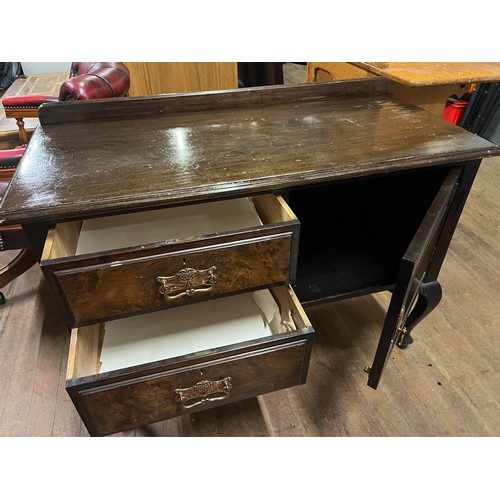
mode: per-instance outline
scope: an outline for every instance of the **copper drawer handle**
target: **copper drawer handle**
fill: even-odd
[[[175,393],[177,394],[176,401],[178,401],[185,410],[201,404],[204,404],[215,401],[223,400],[227,398],[232,387],[231,381],[231,377],[227,377],[217,381],[201,381],[189,388],[181,389],[175,389]]]
[[[191,268],[184,268],[178,271],[175,275],[166,277],[160,276],[156,278],[156,282],[160,284],[159,291],[166,300],[173,299],[183,296],[192,296],[197,293],[205,293],[211,291],[217,282],[217,276],[214,272],[217,270],[216,265],[204,270],[199,270]]]

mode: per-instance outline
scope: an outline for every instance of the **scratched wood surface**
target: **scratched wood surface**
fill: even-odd
[[[203,94],[158,96],[77,102],[48,105],[40,110],[41,127],[35,131],[0,210],[0,218],[19,223],[53,221],[164,206],[274,190],[291,186],[431,166],[435,164],[479,158],[500,153],[500,148],[414,106],[398,102],[386,94],[387,84],[383,78],[246,89]]]
[[[394,350],[379,388],[375,391],[366,386],[367,375],[362,370],[372,360],[389,298],[385,293],[310,307],[305,310],[316,329],[307,384],[188,416],[176,418],[113,436],[441,436],[500,436],[500,344],[496,341],[500,320],[500,284],[498,272],[500,268],[500,158],[484,159],[448,252],[440,277],[444,293],[442,303],[415,330],[415,343],[404,351]],[[0,308],[0,436],[88,436],[64,388],[69,341],[62,317],[38,267],[34,267],[3,290],[8,302]],[[11,255],[1,254],[6,262]]]

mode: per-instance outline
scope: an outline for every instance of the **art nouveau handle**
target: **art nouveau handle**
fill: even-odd
[[[191,268],[184,268],[180,270],[173,276],[160,276],[156,278],[156,282],[160,284],[159,291],[166,300],[173,299],[183,296],[192,296],[197,293],[205,293],[212,290],[217,281],[217,276],[214,272],[217,270],[216,265],[204,270],[199,270]]]
[[[201,381],[189,388],[179,389],[174,389],[177,395],[176,399],[185,410],[201,404],[204,404],[215,401],[223,400],[227,398],[232,387],[231,381],[231,377],[227,377],[217,381]]]

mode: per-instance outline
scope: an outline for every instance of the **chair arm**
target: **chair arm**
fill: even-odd
[[[23,111],[30,111],[37,110],[39,106],[47,102],[51,102],[58,101],[58,97],[54,96],[40,95],[21,95],[19,96],[7,96],[2,99],[2,105],[3,105],[7,116],[11,116],[16,113],[19,113]]]
[[[65,81],[60,88],[59,101],[98,99],[105,98],[120,97],[126,95],[130,86],[130,78],[128,70],[122,63],[95,63],[87,73],[77,75]]]

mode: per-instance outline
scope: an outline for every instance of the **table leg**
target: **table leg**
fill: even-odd
[[[413,343],[411,332],[415,326],[427,316],[439,303],[442,297],[442,290],[438,281],[432,281],[421,285],[419,289],[417,301],[414,307],[410,313],[405,324],[406,332],[402,339],[397,345],[402,349]]]

